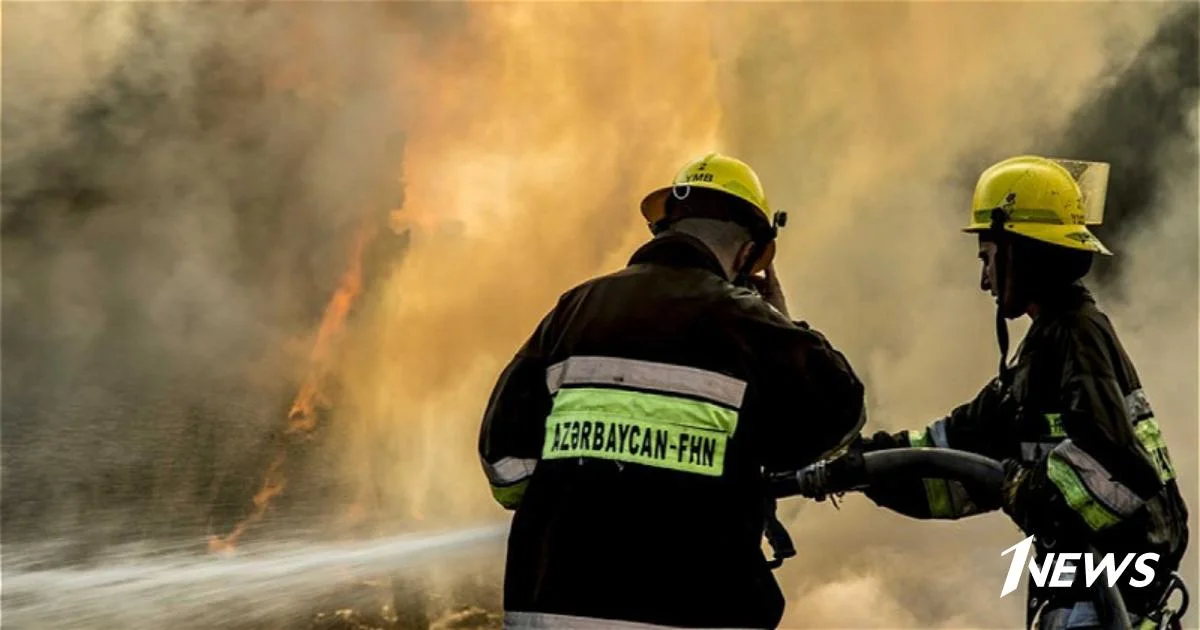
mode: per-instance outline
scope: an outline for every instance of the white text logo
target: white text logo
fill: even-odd
[[[1084,562],[1084,576],[1087,587],[1091,587],[1102,574],[1106,574],[1108,587],[1117,584],[1131,563],[1142,579],[1130,579],[1129,585],[1136,588],[1142,588],[1153,582],[1156,570],[1149,564],[1158,562],[1160,555],[1155,553],[1126,554],[1123,560],[1117,565],[1117,555],[1109,553],[1100,555],[1100,561],[1096,562],[1096,554],[1086,553],[1046,553],[1040,566],[1030,553],[1035,537],[1030,536],[1002,552],[1002,557],[1012,552],[1013,556],[1001,594],[1002,598],[1017,589],[1023,570],[1027,567],[1032,580],[1037,586],[1064,588],[1072,585],[1076,576],[1078,561],[1082,558]]]

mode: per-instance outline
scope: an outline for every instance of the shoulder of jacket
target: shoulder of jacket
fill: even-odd
[[[782,334],[781,338],[792,339],[804,345],[828,347],[830,345],[825,335],[803,320],[792,320],[753,292],[747,289],[738,287],[734,295],[733,308],[736,316],[749,324],[776,331]]]
[[[729,297],[732,310],[739,316],[763,323],[767,323],[787,327],[794,327],[795,323],[753,291],[747,288],[736,286],[726,282]]]
[[[1057,340],[1069,343],[1095,343],[1115,339],[1116,335],[1110,322],[1105,314],[1094,306],[1087,306],[1055,314],[1051,320],[1047,322],[1044,329],[1048,335]]]

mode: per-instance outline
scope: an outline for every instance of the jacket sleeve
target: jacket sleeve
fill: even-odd
[[[547,383],[547,347],[553,312],[544,318],[534,332],[502,371],[493,390],[484,414],[478,442],[479,455],[494,498],[503,508],[516,510],[539,461],[544,437],[544,425],[551,408],[551,397]]]
[[[775,378],[768,379],[770,409],[796,409],[797,418],[780,418],[772,424],[773,430],[765,438],[765,468],[770,472],[797,470],[848,446],[858,434],[865,422],[864,387],[844,355],[832,346],[823,335],[802,322],[796,322],[784,334],[788,337],[775,349],[783,351]],[[795,402],[801,402],[801,407],[797,409]],[[804,392],[801,399],[796,392]]]
[[[1055,331],[1056,357],[1062,365],[1058,407],[1065,438],[1039,461],[1017,485],[1013,502],[1014,519],[1025,531],[1044,536],[1072,533],[1088,536],[1116,525],[1133,515],[1148,500],[1158,493],[1170,475],[1169,462],[1164,470],[1156,467],[1158,452],[1150,452],[1140,440],[1134,422],[1153,419],[1139,389],[1126,400],[1116,373],[1117,349],[1093,322],[1085,320]]]
[[[877,432],[871,437],[860,441],[856,446],[867,452],[891,448],[926,447],[949,448],[971,452],[998,459],[1002,455],[1003,436],[997,434],[996,427],[1003,426],[999,419],[1002,414],[1013,413],[1003,395],[998,381],[993,380],[971,401],[954,409],[946,416],[931,423],[922,429],[902,431],[897,433]],[[872,487],[865,494],[877,504],[914,518],[927,519],[954,520],[998,509],[998,504],[985,504],[973,497],[961,483],[943,479],[929,478],[925,479],[898,479],[894,482]]]

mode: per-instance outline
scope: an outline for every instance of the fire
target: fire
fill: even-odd
[[[346,479],[377,496],[382,519],[388,523],[434,522],[491,516],[493,504],[480,475],[475,447],[480,412],[499,369],[565,288],[592,275],[615,269],[648,234],[636,208],[641,194],[665,182],[686,159],[719,148],[720,118],[720,91],[711,55],[708,8],[685,12],[662,6],[505,3],[468,5],[466,36],[442,43],[437,53],[407,67],[398,79],[408,120],[402,169],[405,223],[420,225],[449,220],[464,230],[412,242],[402,264],[373,291],[373,309],[356,323],[337,415],[347,434],[344,462]]]
[[[285,445],[268,469],[250,515],[227,536],[210,541],[213,549],[231,548],[248,527],[259,521],[286,485],[286,444],[308,437],[319,424],[332,369],[340,386],[335,411],[340,432],[345,430],[344,474],[361,499],[346,517],[352,523],[362,523],[367,509],[382,523],[473,517],[491,507],[473,450],[478,413],[496,371],[564,287],[621,263],[647,233],[635,206],[640,195],[668,179],[683,160],[720,147],[720,89],[711,57],[713,42],[706,10],[690,16],[682,30],[675,9],[574,5],[479,4],[468,8],[462,37],[441,41],[435,51],[397,72],[396,98],[406,123],[402,173],[404,204],[376,228],[437,234],[410,242],[403,264],[372,286],[372,306],[344,337],[345,319],[363,290],[362,246],[376,231],[365,230],[320,324],[307,374],[288,413]],[[617,20],[619,28],[595,30],[596,20]],[[447,222],[464,227],[451,233],[437,232]]]
[[[209,551],[227,553],[234,551],[237,542],[249,526],[262,520],[273,500],[283,492],[286,486],[285,466],[289,444],[296,440],[309,438],[318,423],[317,410],[328,402],[323,395],[332,366],[333,353],[352,308],[362,291],[364,256],[368,246],[380,230],[371,222],[367,222],[359,229],[352,247],[348,265],[325,309],[309,361],[309,370],[289,410],[284,437],[289,438],[279,445],[277,453],[265,473],[262,487],[253,498],[253,511],[225,536],[209,536]]]

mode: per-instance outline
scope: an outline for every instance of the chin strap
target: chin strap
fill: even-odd
[[[1007,282],[1008,250],[1007,245],[1002,237],[1004,233],[1003,228],[1007,215],[1001,208],[994,208],[992,212],[991,231],[995,237],[996,247],[996,252],[992,262],[995,271],[997,302],[995,324],[996,334],[1000,352],[999,369],[999,376],[1001,383],[1006,388],[1009,384],[1010,375],[1008,365],[1009,337],[1006,319],[1004,315],[1004,297]]]

